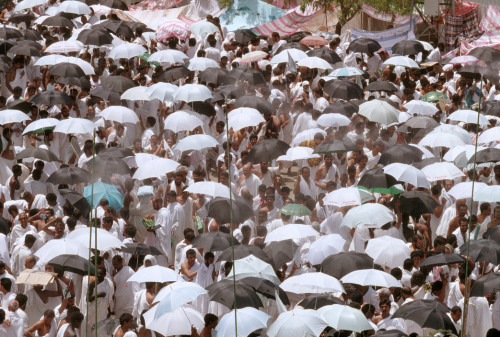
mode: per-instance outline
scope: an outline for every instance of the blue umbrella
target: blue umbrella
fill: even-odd
[[[114,207],[118,212],[123,206],[124,198],[116,186],[99,182],[92,183],[94,187],[92,192],[92,185],[89,185],[84,188],[84,196],[92,206],[93,209],[97,207],[102,199],[108,199],[109,205]],[[92,198],[92,193],[93,195],[93,201]]]

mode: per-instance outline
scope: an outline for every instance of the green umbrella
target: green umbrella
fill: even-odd
[[[147,62],[149,58],[151,55],[149,53],[145,53],[142,55],[137,57]],[[155,61],[151,62],[150,63],[152,64],[156,66],[157,66],[161,65],[157,62]]]
[[[363,186],[358,186],[359,189],[361,189],[369,191],[375,193],[387,194],[394,195],[399,194],[403,192],[404,191],[395,186],[391,186],[387,188],[376,188],[378,187],[372,188],[367,188]]]
[[[311,210],[305,206],[300,204],[289,204],[281,208],[279,212],[286,215],[299,216],[308,216],[312,214]]]
[[[441,97],[444,99],[447,99],[447,96],[438,91],[434,91],[426,94],[421,97],[420,100],[424,100],[423,101],[432,103],[434,102],[438,102]]]

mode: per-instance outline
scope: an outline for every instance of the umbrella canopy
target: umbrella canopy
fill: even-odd
[[[258,50],[250,52],[249,52],[243,55],[244,56],[240,59],[239,63],[244,63],[242,64],[256,62],[265,58],[269,55],[265,52]]]
[[[418,115],[428,116],[432,116],[439,111],[435,105],[431,103],[423,101],[417,100],[413,100],[403,105],[407,110],[407,112],[411,115],[417,114]]]
[[[139,119],[135,111],[125,107],[119,106],[111,106],[101,111],[98,115],[103,117],[106,120],[115,121],[119,123],[128,123],[135,124],[139,122]]]
[[[192,150],[201,150],[205,148],[211,147],[215,147],[221,144],[215,139],[211,136],[202,134],[198,134],[194,135],[188,136],[178,142],[175,149],[181,152]]]
[[[412,40],[404,40],[397,43],[393,46],[391,50],[393,54],[406,55],[416,55],[425,50],[423,44],[418,41]]]
[[[234,31],[234,40],[239,43],[242,44],[246,44],[258,36],[251,30],[249,29],[238,29]]]
[[[313,154],[314,151],[315,150],[309,147],[295,146],[297,147],[292,147],[287,150],[285,155],[282,155],[277,158],[277,161],[290,161],[305,160],[313,158],[321,158],[321,156],[317,154]]]
[[[171,49],[163,50],[154,53],[148,58],[148,62],[152,63],[153,62],[157,62],[163,65],[183,64],[183,63],[190,58],[185,54],[180,51]],[[188,71],[183,73],[185,77],[189,74],[189,70],[183,67],[179,69],[185,69]],[[171,70],[177,69],[180,67],[173,67],[166,70],[172,69]]]
[[[327,107],[323,111],[324,114],[331,113],[338,113],[343,115],[347,117],[351,117],[353,114],[358,112],[359,110],[359,105],[351,101],[336,101],[335,103],[331,104]]]
[[[224,315],[219,322],[215,329],[218,337],[233,337],[237,331],[238,336],[248,336],[253,332],[267,327],[267,322],[271,317],[267,314],[261,311],[251,307],[243,308],[236,311],[234,310]]]
[[[453,323],[446,313],[450,311],[448,307],[439,301],[431,300],[416,300],[403,305],[393,313],[392,318],[399,318],[412,320],[422,327],[432,328],[438,330],[450,330],[456,334],[457,332]]]
[[[219,85],[229,85],[235,82],[234,78],[230,76],[227,70],[216,67],[210,67],[200,72],[199,77],[200,81],[210,84]]]
[[[155,282],[162,283],[166,282],[183,281],[182,277],[172,269],[160,266],[152,266],[150,267],[146,267],[139,270],[132,275],[126,282],[136,282],[140,283],[149,282]]]
[[[342,68],[339,68],[332,71],[325,79],[333,77],[345,77],[358,76],[362,76],[366,74],[365,72],[360,69],[356,67],[346,67]]]
[[[297,49],[286,49],[275,55],[271,58],[270,63],[270,64],[275,65],[273,64],[287,63],[289,62],[289,58],[291,58],[294,62],[298,62],[302,59],[309,57],[308,56],[304,51]],[[314,56],[315,55],[311,55],[309,56]]]
[[[57,132],[67,134],[73,134],[92,133],[96,127],[92,121],[86,119],[80,118],[69,118],[71,119],[66,119],[59,122],[54,129],[54,132]]]
[[[333,276],[338,279],[356,270],[372,268],[374,264],[373,258],[364,253],[360,253],[351,251],[349,252],[343,252],[327,257],[321,264],[319,268],[322,272],[327,274]]]
[[[194,23],[189,26],[189,30],[195,34],[202,36],[208,34],[212,34],[216,32],[219,32],[219,28],[217,26],[210,22],[206,21],[199,21]]]
[[[329,294],[310,294],[296,305],[306,309],[312,309],[316,310],[322,307],[329,305],[335,304],[339,304],[343,305],[345,303],[339,298],[333,296]]]
[[[93,164],[93,168],[96,175],[102,177],[107,176],[111,176],[114,174],[121,174],[121,175],[130,173],[130,170],[127,164],[121,158],[104,156],[105,155],[101,155],[96,158]]]
[[[180,110],[173,113],[169,114],[165,120],[164,125],[165,123],[165,128],[171,130],[175,132],[186,131],[190,131],[194,129],[203,125],[203,123],[200,119],[193,115],[185,111]]]
[[[345,188],[341,188],[333,191],[327,194],[323,200],[326,205],[332,205],[338,207],[343,207],[356,206],[361,205],[361,198],[359,190],[355,187],[349,187]]]
[[[137,87],[133,87],[125,91],[120,97],[122,100],[141,101],[147,101],[151,100],[149,94],[145,91],[149,88],[144,86],[139,86]]]
[[[396,194],[401,192],[396,190],[391,187],[397,184],[397,182],[395,178],[385,173],[383,169],[376,167],[378,168],[371,169],[365,172],[359,181],[358,186],[369,190],[375,192],[390,194]]]
[[[69,1],[64,1],[57,6],[57,13],[66,13],[78,15],[87,15],[91,14],[91,10],[89,6],[86,4],[82,2],[78,1],[73,2]]]
[[[469,164],[474,163],[475,160],[476,162],[477,163],[494,163],[500,161],[500,149],[498,148],[488,148],[475,154],[475,159],[474,158],[474,154],[469,160]]]
[[[307,36],[300,40],[300,44],[301,43],[308,46],[317,47],[324,46],[328,44],[330,42],[321,36],[317,36],[309,35],[311,36]]]
[[[233,245],[238,245],[239,243],[234,237],[232,241],[230,235],[225,233],[219,232],[208,232],[199,235],[192,240],[192,244],[194,248],[201,248],[205,251],[223,251],[232,246]]]
[[[500,186],[496,185],[492,185],[494,186],[488,186],[484,188],[475,195],[475,199],[480,202],[499,202],[500,200]]]
[[[30,121],[31,119],[30,117],[21,111],[12,109],[8,109],[0,111],[0,125],[2,125],[14,123],[21,123],[26,121]]]
[[[314,293],[331,293],[340,292],[344,293],[345,291],[343,287],[339,281],[335,278],[329,275],[319,272],[311,272],[287,278],[280,286],[284,291],[293,293],[297,294]]]
[[[219,64],[215,61],[209,58],[203,57],[195,57],[191,59],[190,59],[187,65],[187,68],[192,71],[203,71],[209,68],[219,68]]]
[[[416,117],[412,117],[405,121],[404,124],[405,125],[414,129],[432,129],[438,126],[440,124],[437,122],[432,118],[424,116],[418,116]]]
[[[275,139],[265,139],[252,147],[248,154],[247,159],[248,161],[253,163],[270,162],[278,157],[278,156],[286,154],[290,146],[286,143],[282,141]]]
[[[294,309],[280,314],[267,330],[267,335],[270,337],[318,337],[328,325],[319,315],[317,311],[311,310]]]
[[[206,86],[197,84],[187,84],[180,87],[175,93],[173,98],[178,101],[183,101],[188,103],[198,101],[205,101],[208,99],[212,98],[212,94]]]
[[[81,183],[89,183],[92,178],[90,172],[81,168],[68,166],[60,169],[54,172],[47,178],[47,182],[55,185],[64,184],[73,185]]]
[[[500,226],[496,226],[496,227],[491,228],[488,230],[483,234],[483,238],[487,239],[500,243]]]
[[[65,199],[65,200],[70,202],[70,204],[76,208],[81,211],[82,215],[86,218],[88,218],[91,208],[90,204],[85,197],[81,194],[73,190],[67,189],[59,189],[58,191]]]
[[[441,254],[434,255],[427,258],[422,261],[422,262],[418,265],[423,267],[427,266],[431,267],[435,266],[439,266],[453,264],[464,263],[466,260],[463,256],[453,253],[444,254],[446,253],[439,253]]]
[[[490,123],[486,117],[480,113],[476,111],[470,110],[458,110],[449,115],[448,118],[449,120],[467,123],[468,124],[478,124],[483,127],[489,125]]]
[[[224,261],[231,261],[241,259],[246,257],[252,255],[267,263],[272,263],[270,259],[262,249],[256,246],[244,245],[239,245],[234,247],[234,259],[233,256],[233,247],[230,247],[224,250],[220,255],[217,260],[217,262]]]
[[[400,282],[391,275],[385,272],[379,270],[373,269],[362,269],[353,271],[346,275],[341,278],[341,280],[344,284],[347,283],[358,284],[364,286],[375,286],[389,288],[394,287],[401,288],[402,286]]]
[[[395,108],[386,102],[381,100],[374,100],[364,103],[359,106],[359,114],[365,117],[370,121],[379,123],[384,125],[388,125],[392,123],[398,122],[398,118],[400,111]]]
[[[149,95],[150,99],[157,99],[164,102],[167,101],[173,101],[173,96],[175,92],[178,88],[177,86],[169,83],[160,82],[155,84],[154,84],[149,87],[146,89],[146,93]]]
[[[134,255],[162,255],[163,253],[158,248],[141,243],[125,243],[123,248],[118,249],[119,251],[127,253]]]
[[[238,108],[243,108],[243,107],[256,109],[262,114],[270,114],[275,110],[272,104],[266,100],[260,97],[252,96],[242,96],[237,98],[233,105]]]
[[[273,267],[269,264],[261,260],[253,255],[250,255],[244,258],[235,260],[233,263],[232,269],[228,276],[232,280],[234,272],[234,278],[237,280],[248,277],[259,277],[263,279],[267,279],[277,285],[281,283],[276,274]]]
[[[103,251],[107,249],[121,247],[123,244],[118,238],[114,236],[109,232],[103,229],[98,228],[90,230],[89,228],[79,228],[71,232],[66,236],[67,240],[75,241],[79,241],[82,245],[89,249],[97,249]],[[89,239],[90,240],[90,246],[89,243]]]
[[[470,292],[470,296],[475,296],[480,297],[495,293],[500,290],[500,271],[495,273],[489,274],[482,276],[474,282],[471,288]]]
[[[318,310],[319,315],[332,327],[338,331],[342,330],[345,331],[351,331],[360,332],[373,329],[368,320],[361,311],[350,307],[346,305],[332,304],[333,305],[324,306]]]
[[[246,107],[242,108],[238,108],[233,110],[229,112],[228,117],[228,127],[236,131],[252,126],[257,126],[261,123],[265,123],[265,120],[257,109]]]
[[[460,136],[452,134],[448,132],[437,132],[433,131],[428,134],[419,141],[418,146],[427,146],[432,148],[439,147],[452,148],[458,146],[469,144],[472,142],[465,142]]]
[[[88,249],[80,242],[66,238],[63,238],[59,240],[51,240],[46,243],[33,254],[38,258],[40,262],[47,263],[53,259],[63,255],[78,256],[84,259],[88,259]]]
[[[474,262],[481,261],[486,261],[496,265],[500,263],[500,243],[493,241],[485,239],[481,239],[479,240],[473,240],[469,242],[468,256],[473,259]],[[466,243],[460,247],[460,254],[466,256],[467,254],[467,247],[468,243]]]
[[[404,56],[393,56],[382,63],[385,65],[399,66],[407,68],[414,68],[418,69],[420,67],[419,66],[415,61],[408,57]]]
[[[221,304],[230,309],[234,309],[235,303],[237,309],[248,307],[258,308],[263,306],[262,302],[258,295],[255,291],[254,288],[240,281],[236,281],[237,292],[234,294],[234,288],[233,281],[228,279],[224,279],[206,287],[210,300]]]
[[[275,241],[268,243],[264,249],[263,249],[266,254],[270,257],[273,262],[272,264],[275,266],[282,266],[289,262],[293,259],[295,253],[299,246],[291,239],[280,241]]]
[[[349,118],[341,114],[337,113],[325,113],[327,114],[323,114],[318,118],[317,122],[320,126],[329,127],[335,127],[348,126],[351,122]]]
[[[295,216],[308,216],[312,214],[311,210],[305,206],[301,204],[289,204],[282,207],[279,211],[279,212],[286,215]]]
[[[393,92],[397,92],[398,90],[395,85],[390,82],[384,80],[380,80],[378,81],[372,82],[366,86],[365,91],[380,91]]]
[[[366,227],[375,228],[379,228],[390,222],[394,221],[394,215],[392,211],[387,207],[377,203],[373,204],[366,204],[350,209],[345,216],[342,221],[341,225],[346,226],[350,228],[354,228],[360,225],[364,225]]]
[[[77,255],[64,254],[55,257],[49,261],[47,264],[60,268],[65,271],[71,272],[80,275],[89,275],[87,274],[94,275],[95,273],[95,268],[93,264],[89,263],[88,259],[82,257]]]
[[[61,104],[67,104],[73,101],[71,97],[65,93],[60,91],[47,90],[39,93],[34,96],[31,100],[32,103],[37,105],[44,104],[50,106]]]
[[[278,54],[285,50],[290,49],[297,49],[306,52],[310,51],[310,48],[299,42],[291,42],[283,44],[276,50],[275,54]]]
[[[234,197],[231,203],[229,199],[217,197],[211,200],[206,206],[208,212],[208,216],[216,219],[219,223],[224,224],[230,223],[234,224],[238,224],[242,223],[254,215],[253,210],[251,205],[246,202],[247,201],[240,197]]]
[[[147,52],[147,50],[142,46],[135,43],[125,43],[120,45],[113,47],[113,49],[109,52],[108,57],[114,59],[119,59],[123,58],[128,59],[135,57],[140,56]]]
[[[96,182],[91,185],[87,185],[84,189],[84,195],[88,202],[92,204],[92,208],[96,208],[99,204],[102,199],[108,199],[109,205],[114,207],[115,209],[120,210],[123,206],[123,196],[114,185],[106,184],[100,182]],[[93,185],[93,191],[91,190]]]
[[[465,174],[454,165],[452,163],[444,162],[439,162],[437,163],[431,164],[421,169],[424,174],[425,174],[428,181],[432,182],[440,180],[452,180],[459,177],[465,176]]]
[[[133,175],[133,179],[142,180],[150,178],[159,178],[167,174],[167,173],[174,172],[180,164],[173,160],[166,158],[159,158],[152,160],[145,165],[139,165],[139,167]]]
[[[74,23],[70,20],[62,16],[56,15],[58,16],[51,16],[45,19],[42,23],[42,25],[56,27],[71,27],[71,28],[75,27]]]
[[[318,236],[319,234],[313,227],[309,225],[295,224],[289,224],[278,228],[269,233],[268,234],[265,239],[265,243],[269,243],[275,241],[280,241],[290,239],[295,239],[312,238]]]
[[[180,39],[185,39],[189,36],[188,26],[186,23],[178,19],[173,19],[175,20],[170,20],[163,23],[158,27],[156,35],[158,41],[166,40],[172,37],[176,37]]]
[[[446,99],[447,97],[447,96],[437,91],[431,91],[433,92],[429,92],[421,97],[419,99],[425,102],[439,102],[440,98]]]
[[[483,144],[488,145],[489,143],[496,142],[500,140],[500,127],[495,127],[489,129],[485,131],[478,137],[477,142],[479,144]]]
[[[220,183],[213,182],[209,181],[201,181],[192,184],[184,190],[187,192],[195,194],[201,194],[213,197],[230,198],[230,191],[228,187]]]
[[[199,296],[208,293],[205,289],[199,285],[193,282],[187,282],[179,281],[162,288],[153,301],[155,302],[159,301],[155,314],[155,318],[159,318],[163,315],[176,310],[186,304],[195,301]],[[178,279],[183,279],[179,276],[178,274]],[[153,267],[149,267],[144,269],[149,269]],[[143,270],[142,269],[136,273],[136,274]]]
[[[35,158],[50,162],[55,162],[59,161],[59,160],[56,155],[52,152],[48,150],[41,148],[36,148],[32,147],[22,151],[16,155],[16,159]]]
[[[123,76],[108,76],[103,80],[101,84],[102,86],[110,89],[115,91],[119,93],[123,93],[127,90],[135,86],[135,83],[130,79]]]
[[[193,325],[200,332],[204,326],[204,316],[196,310],[192,305],[185,305],[176,310],[165,314],[158,318],[155,318],[155,313],[159,306],[154,306],[143,315],[146,328],[157,332],[164,336],[177,335],[191,335]]]
[[[381,46],[376,40],[364,38],[357,38],[359,39],[355,39],[349,44],[348,51],[358,52],[365,53],[374,53],[378,51],[378,50],[382,48]]]
[[[332,70],[333,68],[329,63],[321,58],[314,56],[309,56],[306,58],[302,59],[296,63],[298,66],[305,67],[312,69],[328,70]]]
[[[403,213],[407,213],[415,216],[428,213],[432,213],[435,208],[440,205],[434,200],[430,194],[422,191],[415,191],[404,192],[399,195],[400,205],[400,211]]]
[[[479,182],[475,182],[474,185],[474,189],[472,189],[473,185],[472,182],[463,182],[457,184],[451,188],[448,192],[448,193],[456,199],[461,199],[470,198],[472,197],[472,193],[473,191],[475,196],[479,191],[488,186],[487,184]]]
[[[332,80],[325,83],[324,91],[327,92],[330,97],[334,98],[343,99],[348,101],[354,99],[360,99],[364,97],[363,90],[355,83],[350,81],[344,80]]]
[[[341,140],[325,141],[320,144],[314,149],[313,153],[327,154],[336,153],[343,153],[353,151],[358,151],[357,147],[347,138]]]
[[[279,299],[286,305],[290,304],[287,294],[279,286],[268,280],[257,277],[248,277],[240,280],[239,282],[242,282],[253,287],[255,291],[264,296],[271,299],[276,299],[276,294],[278,294]]]
[[[99,46],[109,44],[111,44],[113,40],[113,36],[108,32],[103,30],[97,29],[83,29],[78,35],[77,40],[81,42],[86,45],[90,45]]]
[[[411,251],[410,249],[403,240],[397,239],[387,235],[369,240],[365,252],[374,259],[374,263],[391,268],[402,266],[405,259],[410,258]],[[389,249],[386,247],[392,247]]]
[[[384,173],[388,174],[394,177],[398,181],[402,182],[409,183],[416,187],[420,187],[430,189],[430,185],[423,172],[420,170],[412,166],[407,164],[397,163],[393,163],[388,165],[383,168]]]
[[[308,57],[309,56],[314,56],[319,57],[331,64],[334,64],[338,62],[342,62],[342,60],[335,51],[332,50],[328,48],[320,48],[318,49],[314,49],[307,52]]]
[[[32,45],[26,44],[18,44],[9,49],[8,54],[15,55],[20,55],[34,57],[39,57],[42,55],[41,54],[38,48]]]
[[[313,265],[318,265],[322,263],[328,256],[342,252],[344,250],[344,246],[346,242],[339,234],[331,234],[327,235],[323,235],[312,243],[307,254],[306,259],[308,261]]]

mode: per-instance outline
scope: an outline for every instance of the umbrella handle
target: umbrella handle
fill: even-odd
[[[190,325],[193,326],[193,325],[190,320],[187,314],[182,306],[181,307],[186,317],[187,318]]]

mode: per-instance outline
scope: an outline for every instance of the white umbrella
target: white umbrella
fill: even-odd
[[[194,135],[188,136],[178,142],[175,147],[175,150],[182,152],[190,150],[201,150],[205,148],[216,147],[220,145],[216,139],[211,136],[203,134],[198,134]]]
[[[24,0],[20,2],[19,2],[14,9],[14,12],[20,12],[26,9],[29,9],[36,6],[44,5],[47,3],[46,0]]]
[[[422,187],[430,190],[430,185],[424,173],[420,170],[410,165],[405,164],[401,163],[393,163],[388,165],[383,168],[384,173],[388,174],[394,177],[398,181],[409,183],[416,187]]]
[[[471,55],[460,55],[462,56],[457,56],[450,60],[448,63],[454,65],[460,64],[463,65],[474,63],[478,61],[479,60],[475,57]]]
[[[142,46],[136,43],[125,43],[115,47],[109,52],[108,57],[109,58],[116,59],[114,60],[123,58],[126,59],[130,59],[134,57],[140,56],[147,52],[147,50]]]
[[[369,240],[365,252],[374,259],[374,263],[391,268],[401,267],[405,259],[410,258],[411,251],[410,249],[403,240],[397,239],[387,235]]]
[[[252,307],[247,307],[235,310],[234,310],[224,315],[220,320],[215,330],[217,332],[216,337],[235,337],[235,324],[236,324],[238,336],[248,336],[253,332],[267,327],[267,323],[271,317],[265,313]]]
[[[162,289],[159,294],[155,297],[156,302],[161,294],[161,299],[158,304],[158,307],[155,313],[155,318],[158,318],[164,314],[175,311],[182,306],[196,300],[200,296],[209,292],[199,285],[193,282],[189,282],[179,281],[181,282],[176,282]],[[178,273],[170,269],[180,279],[182,279]]]
[[[428,181],[432,182],[440,180],[452,180],[456,178],[465,176],[465,174],[454,165],[452,163],[444,162],[437,162],[439,163],[434,163],[422,168],[422,172],[425,174]]]
[[[175,93],[178,89],[178,86],[168,83],[161,82],[154,84],[147,88],[146,91],[148,95],[149,95],[151,99],[157,99],[163,102],[169,101],[167,102],[169,102],[173,101],[173,97]]]
[[[199,21],[194,23],[189,26],[189,30],[195,34],[201,36],[207,34],[211,34],[217,32],[219,32],[219,28],[217,26],[210,22],[206,21]]]
[[[314,129],[308,129],[303,131],[296,135],[292,142],[291,146],[295,146],[298,145],[304,141],[309,140],[313,140],[315,135],[320,132],[323,136],[327,135],[325,131],[321,129],[317,128],[312,128]]]
[[[79,41],[61,41],[51,44],[45,51],[46,53],[50,53],[63,54],[75,52],[79,52],[84,48],[84,44]]]
[[[297,64],[299,66],[308,67],[306,68],[315,69],[313,68],[324,70],[332,70],[333,68],[328,62],[321,58],[314,56],[310,57],[309,57],[301,59]]]
[[[273,59],[270,60],[270,64],[275,65],[275,64],[284,63],[288,63],[289,61],[289,54],[291,59],[295,62],[301,61],[300,60],[308,57],[308,55],[303,51],[298,49],[292,48],[291,49],[287,49],[282,51],[271,58]]]
[[[66,254],[79,256],[88,259],[89,252],[88,248],[83,245],[80,241],[63,238],[64,239],[50,240],[47,242],[39,249],[33,255],[37,256],[42,263],[47,263],[52,259],[60,255]]]
[[[373,100],[361,104],[359,107],[359,111],[358,114],[364,116],[370,121],[379,123],[384,125],[388,125],[392,123],[397,123],[400,111],[388,103],[384,101],[380,100]]]
[[[453,148],[448,150],[442,158],[446,161],[452,162],[458,167],[465,167],[474,154],[477,146],[466,144],[468,145],[457,146]],[[477,152],[487,149],[487,147],[479,146],[477,148]]]
[[[64,1],[57,6],[56,13],[69,13],[79,15],[86,15],[91,14],[91,11],[89,6],[82,2],[78,1]]]
[[[487,130],[482,133],[481,134],[478,138],[477,143],[479,144],[483,144],[488,145],[489,143],[493,143],[499,141],[500,141],[500,127],[495,127]]]
[[[490,123],[486,117],[480,113],[476,111],[470,110],[458,110],[449,115],[448,118],[449,120],[463,122],[469,124],[478,124],[483,127],[489,125]]]
[[[126,282],[136,282],[140,283],[151,282],[156,282],[161,283],[168,282],[183,281],[182,277],[172,269],[160,266],[153,266],[140,269],[131,276]]]
[[[439,111],[435,105],[436,104],[434,104],[419,100],[413,100],[403,105],[407,110],[408,113],[413,116],[414,114],[418,115],[429,116],[433,116]]]
[[[31,118],[20,110],[9,109],[0,111],[0,125],[2,125],[14,123],[22,123],[22,122],[31,120]]]
[[[25,135],[31,132],[32,133],[37,134],[42,132],[46,129],[52,128],[56,126],[60,121],[54,118],[44,118],[32,122],[25,128],[22,134]]]
[[[165,298],[170,294],[174,292],[177,292],[178,289],[193,289],[194,292],[199,293],[197,292],[206,293],[206,290],[195,282],[186,282],[181,278],[180,280],[173,283],[167,285],[161,289],[155,297],[152,303],[156,303],[161,301]],[[202,291],[205,290],[205,292]]]
[[[174,172],[180,164],[173,160],[165,158],[160,158],[151,161],[144,165],[139,166],[139,167],[134,174],[132,178],[138,180],[142,180],[150,178],[159,178],[167,173]]]
[[[228,127],[236,131],[252,126],[257,126],[261,123],[265,122],[265,120],[257,109],[245,107],[241,107],[243,108],[238,108],[233,110],[229,112],[228,117]]]
[[[127,90],[122,94],[120,98],[123,100],[140,101],[147,101],[151,100],[150,96],[147,92],[148,87],[144,86],[136,86],[138,87],[133,87]]]
[[[432,131],[421,139],[418,145],[423,146],[428,146],[432,148],[439,147],[453,148],[453,147],[467,144],[460,136],[456,135],[446,132],[436,132]]]
[[[86,75],[91,75],[95,73],[93,66],[89,63],[79,58],[71,56],[71,57],[55,54],[43,56],[36,61],[34,65],[40,66],[49,65],[53,65],[61,63],[72,63],[78,65],[83,70]]]
[[[372,286],[383,287],[387,288],[396,287],[401,288],[402,284],[395,278],[391,275],[385,272],[379,270],[373,269],[360,269],[362,270],[357,270],[350,273],[341,278],[341,280],[344,284],[348,283],[361,285],[364,286]]]
[[[212,98],[212,94],[206,86],[197,84],[185,84],[177,89],[175,93],[173,98],[178,101],[183,101],[188,103],[190,102],[194,102],[198,101],[202,102],[208,99]]]
[[[311,265],[318,265],[322,263],[325,258],[331,255],[336,254],[344,250],[344,246],[346,241],[338,234],[330,234],[328,235],[321,236],[310,245],[306,260],[310,262]]]
[[[309,225],[297,224],[289,224],[278,228],[267,234],[265,239],[265,243],[268,243],[276,241],[281,241],[289,239],[313,238],[319,235],[319,234],[313,227]]]
[[[112,248],[118,248],[123,246],[123,242],[109,232],[103,229],[98,228],[96,234],[96,229],[92,229],[92,231],[88,228],[81,228],[73,231],[69,233],[66,237],[67,240],[79,241],[82,245],[88,248],[101,250],[101,251]],[[89,247],[89,239],[91,243]],[[97,246],[95,245],[97,240]]]
[[[328,114],[323,114],[319,117],[317,121],[318,125],[326,127],[336,127],[347,126],[351,123],[350,119],[343,115],[338,113],[326,113]]]
[[[362,189],[358,189],[361,199],[361,204],[369,203],[371,202],[375,202],[376,200],[376,199],[373,193],[370,191]]]
[[[342,330],[349,331],[360,332],[373,329],[369,322],[362,312],[358,309],[352,308],[346,305],[332,304],[334,305],[328,305],[323,307],[318,310],[319,315],[333,328],[338,331]]]
[[[201,181],[192,184],[184,190],[190,193],[199,194],[203,194],[208,196],[215,197],[230,198],[230,192],[229,187],[220,183],[209,181]]]
[[[295,146],[297,147],[292,147],[288,149],[286,154],[282,155],[277,158],[277,161],[291,161],[289,162],[300,160],[305,160],[313,158],[318,158],[322,157],[318,154],[313,154],[314,149],[307,147]]]
[[[192,71],[202,71],[207,69],[208,68],[220,68],[219,64],[215,61],[212,59],[204,57],[195,57],[191,59],[190,58],[187,68]]]
[[[430,43],[425,41],[417,40],[419,42],[423,45],[425,50],[429,51],[433,51],[434,49],[434,48]]]
[[[256,50],[256,51],[249,52],[243,55],[241,59],[240,59],[238,63],[248,64],[249,63],[256,62],[265,58],[270,54],[267,54],[267,53],[260,50]]]
[[[415,61],[410,58],[406,56],[394,56],[384,61],[386,62],[383,62],[384,65],[388,65],[399,66],[407,68],[419,68],[419,66]]]
[[[365,74],[365,72],[360,69],[356,67],[345,67],[337,69],[334,70],[324,78],[332,79],[330,78],[334,77],[346,77],[357,76],[361,76]]]
[[[71,118],[60,121],[56,126],[53,131],[55,132],[67,134],[75,134],[92,133],[96,129],[96,125],[91,121],[86,119],[80,118]]]
[[[355,187],[349,187],[345,188],[341,188],[333,191],[327,194],[323,200],[325,205],[332,205],[338,207],[343,207],[356,206],[361,205],[361,201],[360,190]]]
[[[168,49],[166,50],[162,50],[154,53],[148,58],[148,62],[157,62],[163,65],[170,65],[178,63],[183,63],[190,58],[185,54],[180,51],[172,49]]]
[[[343,219],[341,225],[346,226],[350,228],[354,228],[360,225],[366,225],[364,227],[379,228],[388,223],[394,221],[394,215],[392,211],[385,206],[377,203],[371,203],[355,207],[349,210]]]
[[[481,191],[488,186],[487,184],[480,182],[475,182],[474,185],[474,189],[472,189],[473,182],[461,182],[452,187],[448,192],[448,194],[452,196],[456,199],[462,199],[471,198],[472,196],[472,191],[474,191],[474,196],[475,196]]]
[[[426,148],[417,144],[409,144],[409,145],[417,148],[423,152],[422,159],[433,158],[436,156]]]
[[[256,277],[268,280],[272,282],[277,285],[281,283],[280,282],[276,275],[272,266],[256,257],[252,254],[244,258],[240,259],[234,261],[232,269],[227,278],[233,279],[233,270],[234,272],[234,279],[239,280],[248,277]]]
[[[130,123],[134,124],[139,123],[139,119],[135,111],[125,107],[121,106],[111,106],[101,111],[98,115],[103,117],[106,120],[115,121],[121,123]]]
[[[204,316],[196,310],[192,305],[185,305],[172,312],[165,314],[158,318],[155,318],[155,314],[158,307],[157,305],[147,311],[144,315],[145,327],[150,330],[154,330],[164,336],[187,335],[191,336],[191,329],[193,325],[200,332],[204,326]]]
[[[471,137],[469,133],[467,131],[460,127],[454,125],[448,124],[441,124],[433,129],[430,133],[451,133],[455,135],[456,136],[460,137],[465,144],[472,144]]]
[[[287,278],[280,286],[280,288],[287,292],[298,294],[314,293],[318,294],[323,293],[332,293],[339,292],[344,293],[345,291],[342,285],[335,277],[319,272],[311,272]]]
[[[319,315],[317,311],[313,310],[304,310],[299,308],[282,313],[278,317],[267,330],[267,335],[270,337],[318,337],[328,325]]]
[[[135,155],[123,158],[123,159],[127,164],[130,168],[132,168],[146,165],[151,161],[157,159],[162,159],[162,158],[156,155],[147,153],[137,153]]]
[[[480,202],[500,202],[500,185],[494,185],[490,186],[487,186],[479,191],[475,196],[474,199]]]
[[[164,122],[165,128],[172,131],[176,132],[185,131],[189,131],[193,130],[198,127],[203,125],[203,123],[200,119],[189,113],[185,111],[179,110],[167,116]]]

